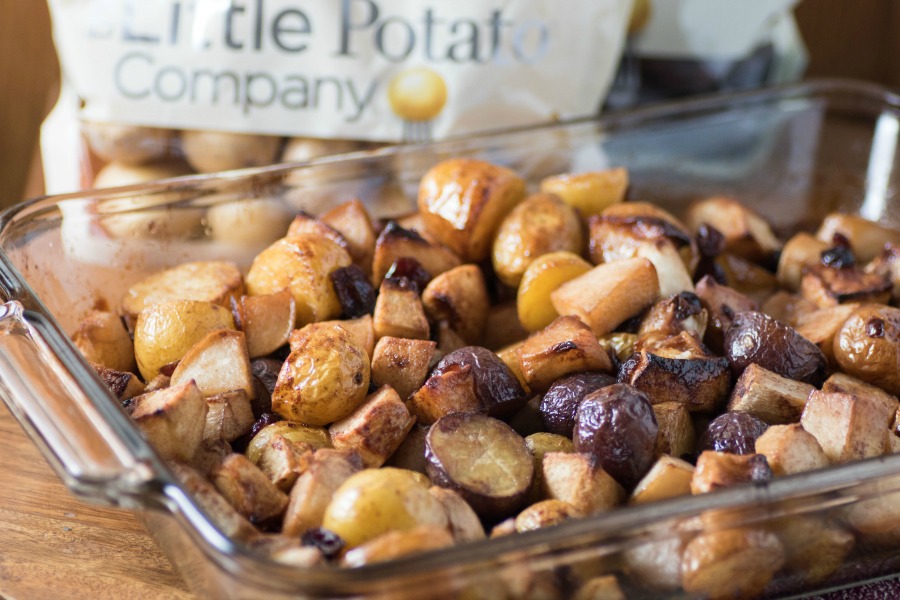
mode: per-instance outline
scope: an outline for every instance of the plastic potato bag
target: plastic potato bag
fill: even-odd
[[[152,176],[255,166],[281,160],[299,160],[379,143],[416,142],[589,115],[601,105],[614,74],[623,44],[632,2],[616,0],[457,0],[453,2],[398,0],[49,0],[65,86],[58,106],[45,125],[42,142],[48,191],[59,192],[96,184],[97,170],[112,162],[113,175],[101,173],[100,185],[127,183],[149,164],[157,166]]]

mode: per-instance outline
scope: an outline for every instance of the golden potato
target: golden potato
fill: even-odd
[[[254,436],[248,445],[245,454],[254,464],[258,462],[264,449],[275,436],[281,436],[293,442],[301,442],[309,444],[316,449],[332,447],[329,434],[325,428],[310,426],[291,421],[278,421],[263,428]]]
[[[518,285],[527,267],[539,256],[556,251],[567,251],[577,254],[581,253],[584,242],[582,227],[577,211],[554,195],[548,194],[537,194],[529,197],[511,211],[501,223],[494,240],[492,258],[494,269],[498,277],[506,284],[514,287]]]
[[[838,330],[834,337],[834,356],[841,369],[848,374],[878,386],[894,395],[900,394],[900,309],[882,305],[869,304],[861,307],[852,314]]]
[[[525,195],[525,182],[511,170],[479,160],[459,158],[443,161],[427,172],[420,184],[418,204],[428,234],[447,246],[468,262],[476,262],[488,257],[495,233],[502,220]]]
[[[390,531],[403,531],[424,525],[432,525],[445,528],[449,525],[442,504],[428,492],[429,482],[416,472],[390,467],[378,469],[366,469],[353,475],[338,488],[325,512],[323,527],[338,534],[345,542],[347,548],[353,548]]]
[[[223,202],[210,207],[207,212],[207,222],[210,236],[214,239],[229,243],[242,245],[269,244],[282,236],[290,221],[288,210],[277,199],[265,198],[249,198],[238,201]]]
[[[352,413],[365,400],[370,378],[369,355],[350,332],[341,326],[315,324],[303,329],[296,339],[293,348],[278,376],[272,399],[272,410],[288,419],[312,425],[327,425]]]
[[[172,300],[148,307],[139,314],[134,332],[134,349],[138,368],[145,381],[153,379],[159,372],[162,367],[179,360],[198,342],[214,329],[235,329],[232,313],[227,309],[214,303],[195,300]]]
[[[328,276],[336,268],[349,266],[352,260],[346,251],[330,239],[314,234],[280,239],[263,251],[254,259],[246,278],[247,291],[251,295],[273,294],[289,288],[296,302],[297,320],[299,325],[336,318],[341,314],[341,306]]]
[[[126,316],[133,317],[149,306],[171,300],[198,300],[229,307],[231,298],[239,298],[245,288],[241,272],[235,264],[223,261],[198,261],[181,264],[153,274],[131,286],[122,298],[122,308]]]
[[[590,216],[599,214],[611,205],[623,202],[629,183],[628,171],[624,168],[620,167],[606,170],[573,174],[564,174],[548,177],[542,180],[540,186],[541,192],[553,194],[559,197],[567,204],[577,209],[586,218]]]
[[[544,254],[529,265],[520,281],[517,297],[517,309],[520,322],[525,329],[531,332],[539,330],[548,325],[559,316],[550,299],[551,293],[561,285],[592,270],[592,266],[579,256],[570,252],[562,251]]]
[[[136,165],[163,158],[167,155],[174,141],[174,130],[121,124],[83,121],[81,131],[95,155],[105,162],[120,161],[125,164]]]
[[[274,163],[281,146],[281,137],[226,132],[189,130],[182,132],[181,145],[187,161],[199,172],[211,172],[260,166]]]

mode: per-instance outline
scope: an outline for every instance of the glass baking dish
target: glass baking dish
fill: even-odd
[[[900,483],[900,456],[893,455],[699,496],[628,507],[543,530],[485,541],[352,570],[300,569],[279,564],[222,535],[155,454],[67,338],[82,313],[95,306],[116,306],[125,288],[149,272],[190,259],[222,257],[246,266],[256,253],[284,231],[224,240],[208,218],[215,207],[266,200],[277,220],[300,209],[316,212],[355,195],[378,217],[399,216],[414,207],[417,180],[435,161],[452,156],[473,156],[508,165],[534,182],[549,174],[624,165],[631,171],[630,198],[655,201],[678,214],[693,198],[711,194],[733,194],[766,215],[781,234],[816,224],[827,212],[841,210],[900,226],[898,135],[900,131],[900,97],[876,86],[846,81],[817,81],[770,90],[676,103],[601,118],[424,145],[392,148],[299,164],[181,178],[146,185],[37,199],[6,211],[0,217],[0,288],[5,302],[0,309],[0,395],[72,491],[89,500],[133,508],[196,594],[211,598],[466,597],[557,597],[570,594],[579,581],[614,573],[630,597],[691,597],[678,589],[679,545],[701,531],[750,527],[785,533],[797,522],[834,526],[852,533],[852,549],[837,559],[835,571],[822,578],[794,565],[783,568],[764,592],[771,597],[803,594],[900,572]]]

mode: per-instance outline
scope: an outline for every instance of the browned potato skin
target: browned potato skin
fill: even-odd
[[[820,384],[825,379],[827,360],[820,349],[789,326],[761,313],[755,312],[745,312],[737,315],[725,336],[725,351],[730,361],[733,374],[738,377],[749,364],[756,363],[780,375],[814,385]],[[896,373],[896,361],[893,367]]]
[[[421,181],[418,199],[418,206],[429,234],[458,254],[465,261],[476,262],[486,258],[489,254],[494,235],[502,219],[525,195],[525,183],[518,175],[508,169],[478,160],[461,158],[443,161],[427,172]]]
[[[337,325],[327,326],[311,326],[305,338],[298,341],[285,362],[279,375],[272,398],[272,410],[288,419],[312,425],[326,425],[347,416],[365,400],[370,376],[370,367],[368,354],[347,330]]]
[[[900,395],[900,309],[879,305],[864,305],[853,313],[838,331],[834,340],[834,356],[841,369],[848,374],[878,386],[894,395]]]
[[[495,273],[505,284],[516,287],[528,266],[537,256],[556,251],[568,251],[581,255],[584,244],[582,225],[576,210],[553,194],[536,194],[527,198],[510,212],[500,225],[493,243],[492,260]]]
[[[222,261],[200,261],[181,264],[148,276],[128,289],[122,300],[122,307],[127,317],[134,318],[146,307],[170,300],[200,300],[228,307],[232,299],[239,298],[244,290],[244,282],[239,269],[235,264]]]
[[[454,413],[443,417],[433,424],[426,438],[427,473],[434,484],[452,489],[460,494],[482,518],[497,521],[514,513],[524,502],[532,484],[534,473],[532,456],[523,439],[503,422],[477,413]],[[503,467],[482,461],[475,467],[481,469],[477,475],[467,471],[474,461],[478,452],[489,452],[493,455],[497,451],[504,451]],[[448,447],[450,443],[467,441],[466,447]],[[497,478],[501,471],[505,477]]]

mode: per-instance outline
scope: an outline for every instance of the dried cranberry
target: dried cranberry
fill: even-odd
[[[883,319],[879,318],[871,318],[866,325],[866,335],[871,338],[884,338],[884,330],[885,324]]]
[[[327,529],[320,527],[307,530],[302,536],[301,541],[303,545],[316,547],[322,552],[326,559],[331,559],[337,557],[345,545],[344,540],[335,533]]]
[[[839,232],[835,232],[832,237],[832,245],[836,247],[844,247],[851,248],[850,240],[843,234]]]
[[[751,414],[743,412],[728,412],[721,415],[710,422],[698,445],[700,451],[711,450],[736,454],[755,454],[755,442],[768,428],[767,424]]]
[[[363,269],[356,264],[336,269],[329,274],[332,285],[341,305],[344,318],[357,318],[373,312],[375,305],[375,291],[368,277]]]
[[[674,297],[674,315],[677,320],[682,321],[691,316],[701,314],[703,307],[698,296],[691,292],[681,292]]]
[[[821,254],[821,260],[822,264],[828,267],[839,269],[850,268],[856,265],[856,259],[851,248],[841,245],[824,250]]]
[[[725,251],[726,244],[724,235],[716,228],[704,222],[699,228],[696,238],[698,246],[701,256],[708,258],[713,258],[721,254]]]
[[[258,432],[267,426],[280,421],[284,419],[273,413],[264,413],[255,421],[251,428],[250,435],[251,438],[256,436]]]
[[[387,279],[398,280],[404,279],[408,280],[416,285],[419,292],[425,289],[425,288],[432,278],[431,274],[423,267],[419,261],[411,257],[399,257],[391,266],[388,270],[385,276]]]

